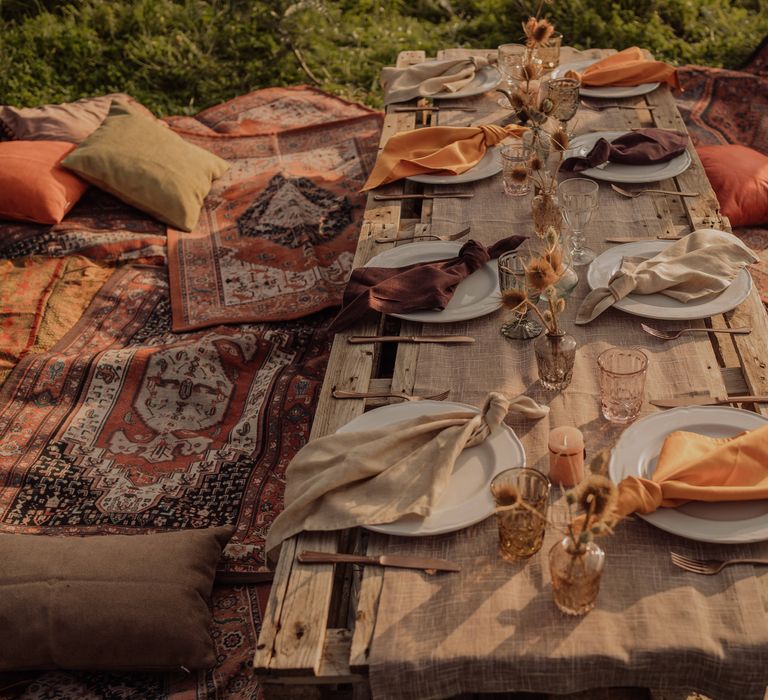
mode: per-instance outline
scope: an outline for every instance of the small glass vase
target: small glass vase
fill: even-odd
[[[563,221],[562,214],[556,194],[546,190],[541,190],[533,197],[532,204],[532,216],[535,233],[539,236],[544,236],[549,228],[554,228],[558,235],[561,235]]]
[[[554,333],[547,332],[536,339],[533,344],[540,381],[544,388],[552,390],[562,390],[568,386],[572,378],[577,344],[574,337],[562,331]]]
[[[570,615],[583,615],[593,609],[599,591],[601,578],[605,563],[605,553],[595,542],[589,542],[578,551],[570,538],[567,537],[557,543],[550,549],[548,557],[555,604],[563,612]]]

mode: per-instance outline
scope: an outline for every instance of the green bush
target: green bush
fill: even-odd
[[[188,114],[255,88],[310,82],[342,96],[379,106],[378,76],[381,65],[392,64],[400,50],[420,49],[432,54],[447,46],[490,47],[520,38],[520,22],[532,11],[534,0],[149,0],[0,0],[0,19],[3,23],[0,45],[0,102],[26,106],[113,91],[127,91],[159,114]],[[545,14],[553,20],[571,45],[579,47],[640,45],[673,62],[736,67],[768,32],[768,0],[555,0],[545,5]]]

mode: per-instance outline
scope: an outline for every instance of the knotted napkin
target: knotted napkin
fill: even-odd
[[[601,60],[587,67],[579,76],[582,85],[586,87],[629,86],[658,82],[666,82],[675,88],[680,89],[676,68],[660,61],[646,59],[642,50],[637,47],[631,47]]]
[[[619,515],[623,517],[635,512],[650,513],[661,507],[674,507],[690,501],[714,502],[768,499],[768,425],[730,438],[713,438],[684,431],[671,432],[665,440],[652,478],[625,477],[619,485]]]
[[[425,517],[430,514],[445,490],[458,456],[465,448],[480,445],[503,421],[509,409],[517,410],[527,417],[537,419],[546,416],[549,409],[524,396],[511,402],[503,395],[495,392],[489,394],[480,413],[461,411],[422,416],[378,429],[333,434],[313,441],[300,450],[289,465],[286,474],[285,509],[273,522],[266,541],[268,560],[276,559],[281,542],[303,530],[328,531],[368,524],[391,523],[409,514]]]
[[[488,148],[498,144],[509,136],[520,136],[526,129],[512,124],[505,127],[490,124],[473,127],[431,127],[397,133],[388,140],[362,190],[365,191],[402,178],[425,173],[456,175],[466,172],[482,160]]]
[[[703,229],[694,232],[671,244],[654,257],[644,260],[640,258],[624,258],[619,269],[610,279],[607,287],[596,288],[588,294],[579,308],[575,323],[580,324],[589,323],[612,305],[630,294],[645,294],[662,293],[684,303],[717,295],[728,287],[740,270],[748,264],[757,262],[758,258],[736,238],[730,234],[712,229]]]
[[[397,268],[364,267],[353,270],[344,292],[341,309],[328,329],[335,332],[350,326],[371,310],[389,314],[444,309],[452,297],[459,283],[490,260],[518,247],[526,237],[512,236],[496,242],[489,249],[481,243],[471,240],[464,244],[456,257],[443,260],[419,263]]]
[[[467,58],[424,62],[403,68],[386,67],[382,69],[381,82],[385,97],[385,105],[409,100],[418,97],[427,97],[442,93],[452,94],[460,90],[472,81],[478,71],[488,66],[490,61],[482,57],[469,57]]]
[[[633,165],[648,165],[666,162],[682,154],[686,150],[688,142],[688,133],[655,128],[646,128],[626,133],[610,142],[601,137],[586,156],[574,156],[562,161],[561,170],[569,172],[579,172],[602,164],[608,161]]]

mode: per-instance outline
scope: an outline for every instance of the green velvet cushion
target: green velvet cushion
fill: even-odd
[[[226,171],[229,165],[226,161],[203,149],[188,143],[162,124],[136,112],[122,103],[113,102],[107,117],[98,129],[62,161],[62,165],[77,173],[80,177],[179,230],[191,231],[197,222],[203,201],[210,189],[212,181]]]
[[[209,601],[220,553],[233,532],[232,526],[154,534],[90,536],[86,537],[0,534],[0,671],[47,669],[94,670],[188,670],[212,667],[216,660],[214,644],[210,634],[211,617]]]

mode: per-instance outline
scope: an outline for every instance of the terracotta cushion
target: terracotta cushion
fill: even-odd
[[[0,671],[49,669],[94,670],[170,670],[210,668],[216,662],[214,646],[210,633],[211,616],[208,603],[221,550],[233,533],[231,526],[156,534],[77,537],[0,534]]]
[[[0,219],[7,219],[29,221],[45,224],[59,223],[87,189],[87,183],[60,165],[61,160],[76,147],[71,143],[52,141],[5,141],[0,143]]]
[[[64,159],[63,164],[86,180],[141,210],[178,229],[189,231],[197,224],[203,201],[211,187],[212,181],[228,169],[229,163],[212,153],[186,141],[156,120],[149,118],[118,102],[113,102],[107,117],[98,129]]]
[[[21,108],[10,106],[0,106],[0,130],[8,139],[25,140],[50,140],[80,143],[99,127],[106,117],[113,100],[128,104],[148,117],[154,118],[152,113],[128,95],[120,93],[87,98],[70,103],[54,104],[28,108]]]
[[[721,146],[701,146],[697,149],[707,175],[718,198],[722,213],[729,218],[732,226],[745,226],[768,225],[768,156],[745,146],[737,145],[723,145]]]

